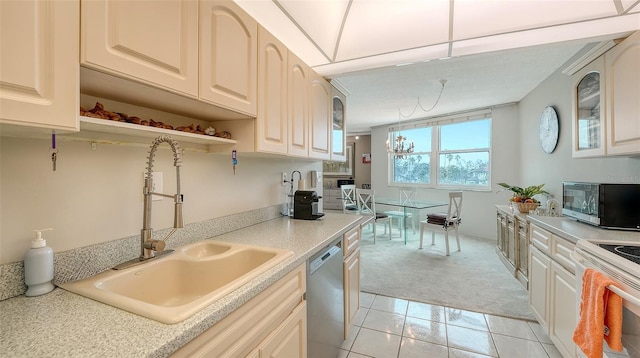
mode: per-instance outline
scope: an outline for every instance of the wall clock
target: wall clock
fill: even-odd
[[[540,143],[542,148],[544,152],[548,153],[552,153],[556,147],[558,141],[559,133],[559,124],[557,115],[555,110],[551,106],[547,106],[543,111],[540,120]]]

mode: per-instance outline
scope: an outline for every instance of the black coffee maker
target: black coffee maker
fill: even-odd
[[[293,218],[296,219],[311,220],[315,220],[324,216],[324,213],[318,213],[318,204],[320,197],[318,196],[316,191],[311,191],[297,190],[294,195],[294,205]]]

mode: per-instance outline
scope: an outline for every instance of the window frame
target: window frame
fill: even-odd
[[[399,127],[400,132],[423,127],[431,127],[431,148],[429,162],[429,183],[395,182],[395,169],[394,165],[395,159],[394,154],[388,153],[388,186],[395,187],[405,187],[409,185],[421,188],[456,190],[483,191],[491,191],[492,177],[492,151],[493,119],[490,111],[470,114],[463,117],[458,116],[444,119],[421,120],[408,124],[392,126],[388,126],[388,139],[396,138]],[[440,155],[450,153],[475,153],[473,152],[481,153],[488,152],[488,168],[487,172],[488,180],[486,185],[474,185],[444,184],[439,182],[440,164]],[[465,149],[449,150],[440,150],[441,128],[447,125],[478,120],[489,120],[489,148],[483,148]],[[419,154],[424,155],[425,152],[420,152]]]

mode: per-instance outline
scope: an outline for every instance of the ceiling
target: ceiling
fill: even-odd
[[[412,119],[430,117],[517,102],[588,44],[625,36],[640,28],[640,0],[321,0],[234,0],[261,24],[318,73],[333,81],[347,92],[346,118],[348,133],[366,133],[372,127]],[[434,109],[430,110],[441,92],[441,80],[447,80],[441,96]]]

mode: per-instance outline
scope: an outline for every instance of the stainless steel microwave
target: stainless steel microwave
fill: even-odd
[[[640,231],[640,184],[615,184],[572,182],[563,182],[563,194],[562,213],[567,216],[572,217],[580,221],[603,228]]]

